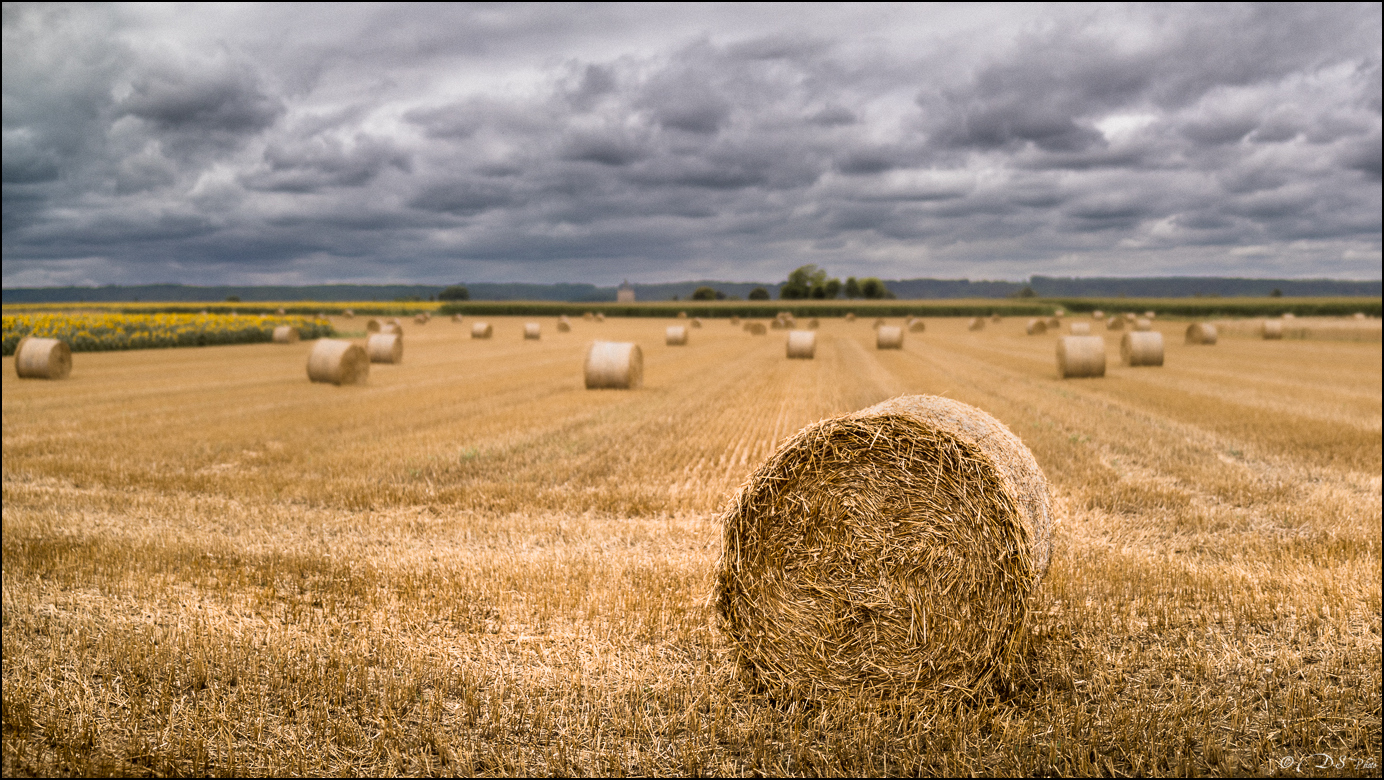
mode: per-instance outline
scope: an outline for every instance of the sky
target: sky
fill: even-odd
[[[1159,5],[679,5],[473,4],[74,5],[6,3],[3,7],[3,286],[348,283],[779,281],[799,265],[816,264],[837,277],[1023,279],[1031,276],[1215,276],[1374,279],[1381,277],[1381,4]]]

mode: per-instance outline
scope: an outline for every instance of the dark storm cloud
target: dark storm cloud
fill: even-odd
[[[678,279],[699,276],[769,280],[810,261],[844,275],[1022,277],[1032,273],[1165,273],[1377,276],[1380,244],[1380,14],[1378,5],[822,9],[809,5],[772,15],[755,8],[562,6],[258,6],[193,6],[158,14],[143,6],[4,6],[4,284],[156,281],[235,282]]]

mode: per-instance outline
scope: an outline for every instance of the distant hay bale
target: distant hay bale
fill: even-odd
[[[324,312],[319,312],[315,315],[315,319],[320,320],[326,320],[329,316]]]
[[[1116,316],[1111,316],[1106,322],[1107,330],[1123,330],[1125,322],[1124,318]]]
[[[1133,330],[1142,332],[1152,331],[1152,321],[1146,318],[1139,318],[1134,321]]]
[[[284,316],[286,313],[285,308],[281,307],[276,310],[276,315],[279,316]]]
[[[1046,320],[1046,324],[1049,329],[1058,330],[1061,326],[1061,318],[1054,316]]]
[[[403,349],[402,333],[380,333],[369,336],[366,343],[366,352],[371,363],[377,363],[396,364],[401,362]]]
[[[539,323],[529,322],[524,325],[523,336],[523,340],[540,340],[541,336],[541,328]]]
[[[770,326],[772,329],[777,330],[783,329],[785,326],[782,320],[776,318],[771,321]]]
[[[291,326],[285,325],[281,325],[274,328],[272,336],[273,343],[287,344],[298,342],[300,337],[298,330]]]
[[[589,311],[586,312],[584,312],[582,316],[584,320],[589,321],[594,321],[594,313]]]
[[[850,414],[811,424],[780,446],[739,491],[723,515],[723,546],[715,581],[715,610],[740,668],[765,688],[795,697],[816,698],[837,694],[886,696],[927,691],[974,691],[991,675],[1017,661],[1017,642],[1028,616],[1031,595],[1046,574],[1051,556],[1053,518],[1047,481],[1029,450],[1006,426],[979,409],[937,396],[905,396]]]
[[[1057,318],[1061,318],[1061,317],[1065,316],[1065,310],[1059,307],[1054,310],[1053,316]]]
[[[1002,321],[1002,317],[997,314],[991,315],[990,322],[993,324],[997,324]]]
[[[845,320],[848,322],[854,322],[856,319],[856,315],[852,312],[848,312],[845,316]]]
[[[908,332],[913,333],[920,333],[925,332],[926,328],[924,320],[915,317],[910,319],[908,322]]]
[[[414,317],[414,322],[419,325],[426,325],[430,321],[430,317],[425,313],[420,313]]]
[[[310,381],[337,385],[350,384],[364,384],[368,377],[370,362],[365,350],[360,346],[348,341],[322,338],[316,341],[308,358],[307,371]]]
[[[1352,318],[1356,320],[1363,320],[1367,319],[1367,315],[1363,312],[1356,312],[1352,314]]]
[[[1091,315],[1093,320],[1100,321],[1105,320],[1105,313],[1100,310],[1094,310]]]
[[[814,330],[819,328],[820,324],[819,319],[814,317],[809,320],[807,324],[807,327]]]
[[[750,322],[744,324],[744,330],[751,335],[766,335],[767,331],[767,327],[763,323],[755,322]]]
[[[703,324],[700,318],[695,317],[690,320],[689,324],[693,328],[699,329],[702,328]]]
[[[380,333],[382,325],[376,320],[372,318],[366,322],[366,333]]]
[[[563,319],[557,322],[556,327],[557,332],[570,332],[571,328],[570,324],[567,320]]]
[[[596,341],[589,347],[584,368],[586,389],[636,389],[642,384],[643,372],[642,352],[638,344]]]
[[[685,310],[677,312],[677,318],[684,319],[688,318],[688,314]]]
[[[1208,323],[1195,323],[1187,327],[1185,334],[1185,343],[1191,345],[1212,345],[1216,344],[1218,335],[1215,325]]]
[[[898,326],[889,326],[885,325],[878,328],[876,332],[877,336],[877,349],[903,349],[904,333],[903,327]]]
[[[1090,323],[1084,322],[1074,322],[1070,324],[1070,334],[1074,336],[1089,336],[1091,333],[1091,327]]]
[[[1262,338],[1266,340],[1281,340],[1283,337],[1283,324],[1282,320],[1271,319],[1263,321],[1261,328]]]
[[[472,324],[471,335],[471,339],[488,339],[492,337],[493,333],[493,328],[491,324],[487,322],[476,322]]]
[[[26,336],[17,343],[15,354],[15,367],[18,378],[63,379],[70,375],[72,365],[71,350],[64,340]]]
[[[456,323],[463,323],[463,318],[460,313],[455,313],[451,315],[451,322]]]
[[[1295,314],[1291,312],[1286,312],[1281,315],[1282,320],[1291,320],[1295,319]]]
[[[342,314],[343,318],[351,319],[356,316],[353,310],[348,308],[343,311]]]
[[[1030,319],[1026,325],[1026,333],[1029,335],[1042,335],[1046,334],[1047,328],[1047,324],[1044,320],[1038,319]]]
[[[595,321],[602,324],[605,320],[605,315],[598,311],[595,315]]]
[[[1058,373],[1061,378],[1104,377],[1106,369],[1105,343],[1100,336],[1065,336],[1057,340],[1056,353]]]
[[[1152,310],[1144,311],[1143,317],[1146,319],[1152,320],[1156,318],[1156,312]]]
[[[733,326],[738,326],[742,320],[737,316],[734,315],[730,317],[729,323]]]
[[[688,334],[688,328],[684,326],[668,326],[665,331],[665,344],[668,346],[683,346],[687,344]]]
[[[973,331],[979,331],[984,329],[985,325],[985,319],[978,317],[973,317],[968,324],[968,330]]]
[[[789,332],[786,342],[786,353],[788,359],[813,359],[815,355],[816,332],[809,330],[794,330]]]
[[[1154,331],[1135,331],[1125,333],[1121,340],[1121,360],[1127,365],[1132,367],[1145,366],[1162,366],[1164,362],[1164,346],[1162,333]]]

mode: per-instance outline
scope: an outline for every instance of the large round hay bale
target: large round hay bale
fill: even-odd
[[[813,359],[815,355],[816,332],[809,330],[794,330],[789,332],[786,342],[786,354],[788,359]]]
[[[541,328],[539,323],[529,322],[524,325],[523,338],[525,340],[540,340],[541,336]]]
[[[559,320],[556,325],[556,330],[559,332],[570,332],[571,326],[569,322],[565,320]]]
[[[1121,360],[1127,365],[1132,367],[1145,366],[1162,366],[1164,362],[1164,345],[1162,333],[1154,331],[1135,331],[1125,333],[1121,340]]]
[[[316,341],[308,357],[307,370],[309,378],[312,382],[329,383],[337,385],[350,384],[362,384],[368,379],[370,360],[364,349],[360,346],[348,341],[324,338]]]
[[[642,352],[638,344],[596,341],[589,347],[584,368],[586,389],[636,389],[642,384],[643,372]]]
[[[1152,321],[1147,318],[1139,318],[1135,320],[1133,328],[1136,331],[1152,331]]]
[[[402,334],[396,333],[380,333],[369,336],[366,343],[366,352],[371,363],[379,363],[396,364],[401,362],[403,349]]]
[[[1281,340],[1283,337],[1283,320],[1278,320],[1271,319],[1263,321],[1261,328],[1262,338],[1266,340]]]
[[[1367,319],[1367,315],[1363,312],[1356,312],[1352,314],[1352,319],[1359,320],[1363,320]]]
[[[665,344],[668,346],[683,346],[687,344],[688,334],[688,328],[685,326],[668,326],[665,331]]]
[[[291,326],[285,325],[281,325],[274,328],[272,336],[273,343],[278,343],[285,344],[298,342],[300,338],[298,330]]]
[[[377,320],[372,318],[367,321],[366,326],[366,333],[380,333],[382,325]]]
[[[1091,333],[1091,324],[1086,322],[1074,322],[1069,325],[1070,334],[1074,336],[1089,336]]]
[[[920,691],[967,691],[1016,660],[1016,644],[1029,612],[1029,594],[1040,584],[1049,567],[1053,521],[1047,482],[1031,453],[1008,428],[978,408],[937,396],[904,396],[851,414],[811,424],[783,444],[750,478],[722,516],[724,540],[716,577],[715,608],[741,668],[768,689],[807,699],[840,693],[889,696]]]
[[[755,322],[749,322],[744,325],[744,330],[751,335],[766,335],[767,331],[767,327],[763,323]]]
[[[1123,330],[1125,322],[1124,318],[1116,316],[1111,316],[1106,322],[1107,330]]]
[[[1100,321],[1104,320],[1106,315],[1102,310],[1093,310],[1091,315],[1093,320]]]
[[[1061,378],[1104,377],[1106,368],[1105,342],[1100,336],[1065,336],[1057,340],[1056,353],[1058,373]]]
[[[1295,314],[1291,312],[1286,312],[1281,315],[1282,320],[1291,320],[1295,319]]]
[[[1028,321],[1026,325],[1026,333],[1029,335],[1042,335],[1046,333],[1047,329],[1047,323],[1043,320],[1034,318]]]
[[[1185,343],[1193,345],[1214,345],[1217,341],[1218,334],[1215,325],[1208,323],[1195,323],[1187,327],[1185,334]]]
[[[593,312],[588,311],[584,312],[582,316],[584,320],[589,321],[594,321],[595,317]]]
[[[15,356],[15,367],[18,378],[63,379],[70,375],[72,364],[71,349],[64,341],[57,339],[26,336],[20,340],[16,347]]]
[[[920,333],[925,332],[926,328],[924,320],[916,317],[910,319],[908,322],[908,332],[913,333]]]
[[[490,323],[484,322],[476,322],[472,324],[471,335],[471,339],[488,339],[492,337],[493,333],[493,327]]]
[[[903,349],[904,333],[903,327],[898,326],[886,326],[880,326],[877,330],[877,349]]]
[[[968,324],[968,330],[973,331],[979,331],[985,329],[985,319],[978,317],[972,317]]]
[[[1059,307],[1054,310],[1053,315],[1054,317],[1059,318],[1065,316],[1065,310]]]

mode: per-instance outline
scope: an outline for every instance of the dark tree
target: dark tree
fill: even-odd
[[[769,300],[770,296],[767,290],[762,287],[755,287],[748,295],[748,300]]]
[[[722,298],[723,294],[708,286],[700,286],[692,293],[691,300],[716,300]]]
[[[845,282],[844,289],[844,294],[848,299],[852,299],[862,297],[860,285],[855,277],[848,277]]]
[[[437,296],[438,300],[445,301],[460,301],[469,300],[469,290],[463,285],[452,285],[443,289]]]

